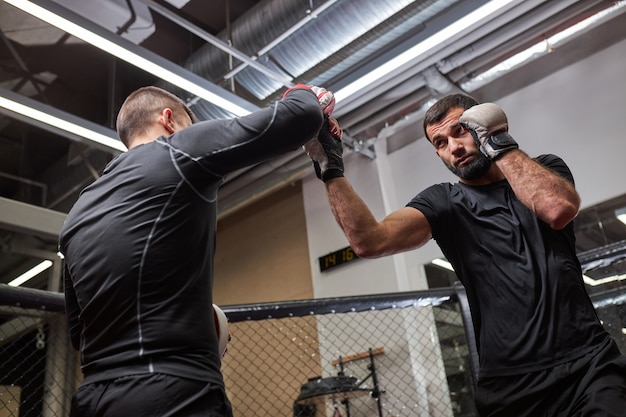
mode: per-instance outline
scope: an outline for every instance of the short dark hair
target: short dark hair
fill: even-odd
[[[446,116],[450,109],[455,108],[462,108],[466,110],[480,103],[471,96],[464,94],[451,94],[440,99],[428,109],[424,117],[423,126],[425,136],[430,141],[426,130],[428,126],[439,122]]]
[[[117,117],[116,126],[118,135],[125,146],[129,146],[131,138],[147,127],[147,123],[155,113],[167,107],[171,108],[176,114],[186,113],[194,124],[197,120],[196,117],[184,101],[175,95],[165,90],[155,86],[146,86],[136,90],[127,97],[122,105]]]

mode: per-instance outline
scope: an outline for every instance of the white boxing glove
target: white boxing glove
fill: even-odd
[[[459,119],[459,123],[464,127],[469,130],[480,149],[483,154],[490,159],[494,160],[510,150],[520,148],[516,142],[508,132],[508,123],[507,118],[503,110],[497,105],[493,103],[483,103],[472,107],[464,111]]]
[[[227,346],[231,339],[231,333],[230,335],[228,320],[225,314],[221,308],[214,304],[213,305],[213,314],[218,340],[218,346],[219,352],[221,357],[224,357],[228,350]]]

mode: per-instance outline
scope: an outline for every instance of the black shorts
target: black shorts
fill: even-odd
[[[476,404],[480,417],[622,417],[626,415],[626,357],[621,355],[617,346],[613,342],[600,350],[571,362],[559,365],[546,370],[521,375],[480,378],[476,391]]]
[[[70,417],[227,417],[232,417],[231,405],[222,387],[203,381],[199,381],[162,374],[144,374],[124,377],[116,379],[88,384],[81,386],[73,396]]]

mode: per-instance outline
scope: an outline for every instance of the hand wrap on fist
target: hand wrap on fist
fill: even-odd
[[[333,113],[335,106],[335,99],[333,93],[321,87],[315,86],[311,86],[303,84],[297,84],[287,90],[286,90],[282,97],[284,99],[289,93],[295,89],[308,89],[314,92],[316,95],[320,104],[320,106],[324,115],[329,116]]]
[[[342,156],[343,152],[343,146],[341,141],[342,131],[335,119],[325,116],[325,120],[323,125],[317,138],[311,140],[304,144],[303,148],[309,157],[312,159],[317,177],[325,182],[330,179],[344,176],[344,168]]]
[[[506,115],[498,105],[491,103],[484,103],[472,107],[468,109],[460,116],[459,121],[462,126],[469,130],[480,149],[483,154],[490,159],[494,160],[505,153],[513,149],[519,149],[518,145],[508,132],[508,123]]]

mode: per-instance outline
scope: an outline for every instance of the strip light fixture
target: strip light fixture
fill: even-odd
[[[440,267],[454,272],[454,270],[451,264],[446,260],[440,258],[436,258],[431,261],[432,265],[433,264]]]
[[[615,215],[617,219],[621,222],[626,225],[626,206],[615,211]]]
[[[38,0],[34,1],[22,0],[3,0],[15,7],[58,28],[151,74],[212,103],[237,116],[247,115],[258,107],[238,96],[213,84],[194,73],[176,65],[155,54],[138,46],[123,38],[114,38],[108,35],[106,30],[95,25],[78,15],[74,16],[72,19],[82,24],[80,25],[60,15],[73,13],[49,0]]]
[[[17,277],[8,283],[9,287],[10,286],[16,287],[21,285],[29,280],[33,278],[42,272],[50,268],[53,264],[53,262],[49,260],[45,260],[40,263],[34,267]]]
[[[596,286],[606,284],[611,282],[620,281],[626,279],[626,274],[610,276],[605,278],[598,279],[594,279],[584,274],[583,275],[583,280],[585,284],[592,286]],[[440,258],[436,258],[431,261],[431,263],[447,270],[454,272],[452,265],[447,261]]]
[[[585,284],[592,286],[596,286],[605,284],[613,282],[625,280],[626,278],[626,274],[618,275],[614,275],[602,278],[596,279],[592,278],[587,275],[583,274],[583,280]]]
[[[101,145],[107,150],[119,151],[123,152],[127,150],[120,140],[118,140],[116,132],[111,129],[107,129],[98,125],[94,124],[70,114],[19,95],[7,90],[0,89],[0,107],[8,111],[10,116],[14,115],[37,121],[39,126],[54,133],[67,132],[80,138],[84,138],[90,141]],[[0,112],[7,113],[1,109]]]
[[[449,39],[457,35],[480,22],[481,20],[502,9],[514,0],[492,0],[448,26],[417,44],[379,67],[368,73],[339,90],[335,92],[335,98],[337,103],[365,89],[371,84],[380,79],[388,75],[397,69],[438,46],[449,41]]]
[[[139,47],[123,38],[112,40],[96,32],[105,33],[98,26],[91,30],[77,24],[50,10],[59,7],[56,3],[45,0],[2,0],[48,23],[109,53],[220,107],[238,116],[246,115],[258,108],[254,105],[226,90],[220,91],[213,91],[221,88],[185,69],[178,67],[161,57],[146,50],[139,52]],[[404,52],[334,93],[337,103],[358,93],[372,83],[388,75],[397,69],[445,42],[510,4],[514,0],[492,0]],[[35,119],[45,123],[51,123],[62,129],[117,150],[126,150],[117,139],[103,136],[97,132],[91,132],[80,125],[64,127],[68,124],[54,117],[50,118],[37,111],[30,112],[19,104],[0,96],[0,106]],[[462,86],[467,92],[476,89],[477,85],[504,68],[505,71],[517,65],[529,55],[536,55],[537,46],[519,54]],[[618,1],[613,7],[577,25],[570,30],[554,36],[550,43],[556,43],[607,14],[625,6],[625,1]],[[74,20],[81,21],[82,17],[77,15]],[[224,96],[232,95],[230,100]]]
[[[465,82],[459,87],[466,91],[474,91],[490,82],[501,75],[519,67],[521,65],[550,53],[558,46],[568,41],[574,36],[592,26],[602,24],[604,19],[617,12],[622,12],[626,5],[626,1],[618,1],[612,6],[593,15],[579,22],[520,52],[503,61],[497,65]]]

